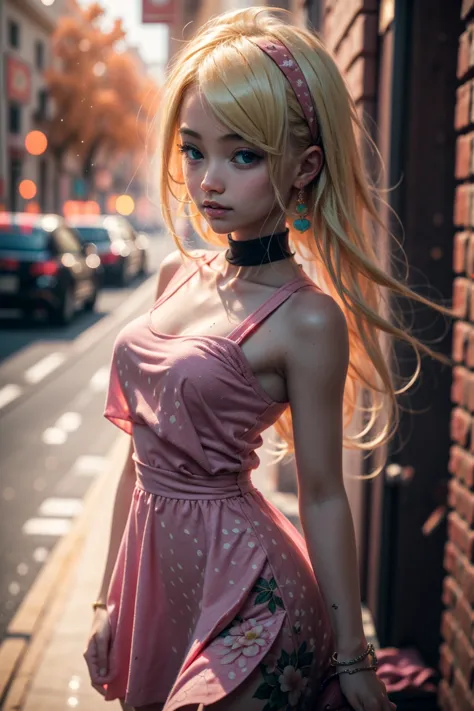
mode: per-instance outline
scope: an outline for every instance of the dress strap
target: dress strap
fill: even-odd
[[[239,343],[246,337],[266,318],[294,293],[299,290],[310,286],[319,289],[306,275],[300,275],[280,287],[265,301],[253,312],[247,316],[226,338]]]
[[[181,265],[175,273],[165,289],[153,306],[153,310],[163,303],[169,298],[197,273],[202,266],[210,264],[221,252],[215,252],[209,258],[209,255],[204,256],[204,258],[200,258],[196,267],[183,275],[182,272],[185,265]]]

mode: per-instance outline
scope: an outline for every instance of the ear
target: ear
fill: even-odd
[[[321,171],[324,161],[324,156],[321,147],[317,146],[311,146],[303,152],[299,160],[299,165],[293,186],[299,189],[304,187],[317,177]]]

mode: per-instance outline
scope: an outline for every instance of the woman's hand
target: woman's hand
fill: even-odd
[[[389,700],[384,683],[377,676],[375,670],[357,672],[354,674],[340,674],[339,678],[341,689],[344,695],[352,708],[356,711],[395,711],[397,707],[394,703]]]
[[[107,610],[98,607],[95,612],[91,631],[87,646],[83,656],[87,664],[92,686],[104,697],[106,692],[103,685],[110,681],[109,654],[111,636],[111,632],[108,614]]]

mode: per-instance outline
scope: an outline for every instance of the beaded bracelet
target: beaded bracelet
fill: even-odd
[[[328,676],[325,680],[324,685],[331,679],[342,674],[346,673],[351,675],[359,672],[372,670],[377,671],[378,667],[377,663],[372,665],[363,667],[359,667],[353,670],[347,669],[338,671]]]
[[[370,654],[373,658],[374,662],[377,663],[374,645],[372,643],[368,643],[367,647],[364,653],[357,657],[353,659],[346,661],[337,661],[337,653],[335,653],[331,656],[330,665],[335,667],[336,666],[345,666],[352,665],[357,662],[362,660]]]

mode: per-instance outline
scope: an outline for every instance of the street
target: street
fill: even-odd
[[[77,314],[71,325],[63,329],[39,323],[27,327],[10,316],[0,319],[0,444],[2,455],[0,538],[0,639],[4,639],[8,625],[57,542],[70,530],[73,521],[81,511],[83,498],[105,465],[105,455],[117,436],[117,431],[102,415],[113,342],[120,327],[152,306],[156,285],[156,272],[162,259],[173,247],[172,241],[160,234],[150,239],[149,276],[125,289],[103,288],[95,312]]]

